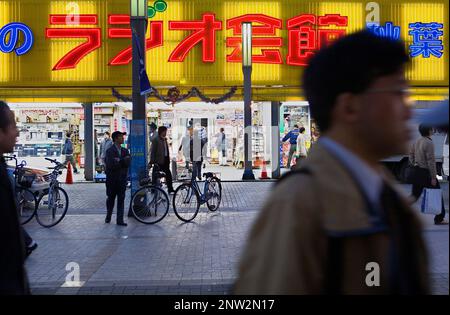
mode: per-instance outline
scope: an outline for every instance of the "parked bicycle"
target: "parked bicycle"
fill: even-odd
[[[60,183],[58,180],[58,176],[62,175],[62,169],[67,168],[64,164],[52,159],[46,158],[45,159],[56,165],[50,168],[52,171],[50,177],[50,184],[48,189],[44,190],[44,193],[40,195],[37,203],[38,205],[36,213],[36,218],[39,224],[48,228],[57,225],[65,216],[67,212],[69,204],[69,199],[65,190],[60,187]]]
[[[181,220],[185,222],[190,222],[197,216],[200,206],[206,203],[207,207],[210,211],[216,211],[219,209],[222,196],[222,187],[220,179],[215,176],[214,173],[209,172],[202,174],[205,179],[203,193],[193,171],[190,182],[181,184],[175,191],[173,198],[173,206],[176,216]]]
[[[154,167],[153,165],[152,177],[155,178],[155,184],[152,184],[152,178],[148,177],[142,179],[139,183],[141,187],[132,197],[130,203],[131,210],[135,218],[140,222],[146,224],[154,224],[159,222],[164,219],[168,212],[170,203],[168,195],[162,188],[162,180],[167,175],[159,169],[159,168],[156,164]]]
[[[30,176],[26,176],[24,168],[26,165],[26,161],[23,161],[19,164],[17,159],[15,155],[10,156],[3,156],[7,160],[15,160],[15,169],[13,173],[14,177],[14,190],[18,208],[19,214],[19,219],[21,224],[23,225],[29,222],[34,216],[36,212],[37,206],[37,199],[35,195],[29,188],[31,188],[34,178]]]

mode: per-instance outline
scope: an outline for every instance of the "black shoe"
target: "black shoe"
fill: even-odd
[[[127,226],[127,223],[123,222],[117,222],[117,225],[122,226]]]
[[[38,244],[37,243],[33,241],[33,242],[28,248],[27,246],[26,253],[26,257],[28,257],[38,246]]]
[[[108,224],[111,222],[111,218],[105,218],[105,223],[109,223]]]

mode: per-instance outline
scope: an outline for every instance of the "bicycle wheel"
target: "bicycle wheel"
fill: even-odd
[[[197,191],[189,184],[181,184],[175,191],[173,198],[173,205],[174,211],[177,217],[181,220],[185,222],[189,222],[193,220],[197,216],[200,206],[200,198]]]
[[[67,193],[61,187],[57,187],[53,189],[50,189],[48,194],[42,196],[38,204],[38,207],[36,213],[36,218],[39,224],[46,228],[52,227],[59,223],[63,219],[67,212],[69,202]]]
[[[146,186],[139,189],[133,196],[131,202],[131,209],[134,216],[139,222],[146,224],[154,224],[161,221],[167,215],[169,208],[169,198],[166,192],[160,188],[155,186]]]
[[[208,187],[206,192],[204,193],[206,194],[207,206],[210,211],[217,211],[221,203],[222,191],[221,181],[216,177],[213,177],[208,180]]]
[[[20,224],[24,225],[30,221],[34,216],[36,212],[37,206],[37,201],[36,197],[33,192],[26,188],[16,187],[16,195],[19,213]]]

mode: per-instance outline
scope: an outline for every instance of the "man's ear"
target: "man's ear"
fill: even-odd
[[[333,111],[333,117],[335,121],[345,123],[353,123],[357,121],[359,117],[360,111],[361,110],[359,97],[357,95],[350,93],[341,93],[336,99],[336,104]]]

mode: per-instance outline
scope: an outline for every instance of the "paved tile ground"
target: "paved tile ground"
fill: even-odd
[[[158,224],[148,226],[129,219],[129,227],[119,227],[114,224],[104,224],[103,205],[104,184],[79,184],[66,187],[72,200],[69,215],[58,225],[50,229],[41,228],[34,220],[25,227],[40,245],[32,255],[26,263],[33,294],[228,294],[236,275],[236,266],[249,229],[273,183],[264,183],[224,183],[223,209],[216,213],[208,212],[204,206],[193,223],[181,223],[170,209],[168,217]],[[432,216],[422,216],[425,226],[424,234],[430,252],[431,264],[430,270],[434,294],[449,294],[449,227],[432,225]],[[81,286],[71,288],[65,286],[68,275],[75,270],[70,267],[73,262],[79,265]],[[448,184],[445,191],[448,196]],[[446,204],[448,210],[448,197]]]

